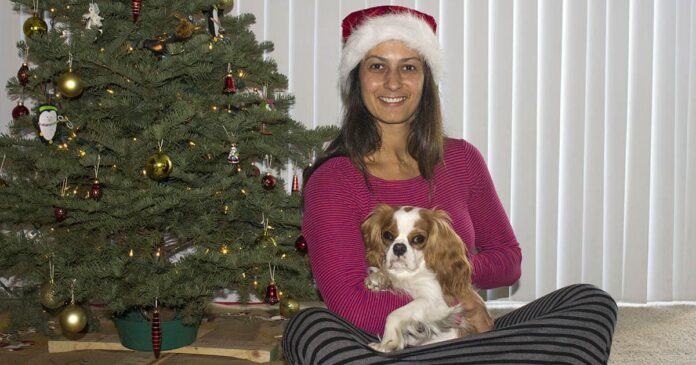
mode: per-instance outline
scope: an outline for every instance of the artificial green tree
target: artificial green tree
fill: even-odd
[[[312,300],[316,295],[304,252],[296,248],[301,222],[301,197],[297,191],[287,192],[280,168],[298,171],[309,164],[312,154],[334,131],[330,129],[308,130],[287,115],[294,98],[284,92],[288,83],[270,56],[272,42],[258,42],[248,28],[254,21],[253,15],[229,16],[231,1],[201,0],[161,0],[139,1],[15,0],[15,9],[31,12],[24,29],[27,40],[18,43],[18,51],[28,65],[6,84],[9,97],[30,107],[28,116],[19,103],[8,135],[0,135],[0,157],[5,156],[0,178],[0,276],[15,278],[17,286],[0,289],[5,308],[18,309],[12,317],[18,325],[40,325],[72,300],[87,311],[87,304],[100,304],[117,314],[158,305],[175,309],[190,321],[202,314],[217,288],[233,288],[246,301],[251,293],[262,299],[271,280],[269,267],[275,268],[275,282],[282,295]]]

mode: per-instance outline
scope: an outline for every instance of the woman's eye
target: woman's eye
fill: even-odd
[[[412,65],[404,65],[403,68],[405,71],[415,71],[417,70],[416,66]]]
[[[370,64],[368,68],[371,70],[382,70],[384,67],[384,65],[377,63],[373,63],[375,64]]]
[[[414,244],[421,244],[425,242],[425,236],[419,234],[413,237],[412,236],[411,243]]]
[[[383,233],[383,237],[385,240],[392,241],[394,240],[394,237],[392,233],[388,231],[387,231]]]

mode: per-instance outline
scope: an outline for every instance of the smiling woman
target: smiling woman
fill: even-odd
[[[375,349],[368,346],[384,333],[388,314],[414,301],[408,295],[387,291],[373,292],[363,285],[368,273],[365,244],[360,227],[375,206],[381,204],[441,209],[451,217],[458,244],[466,246],[472,269],[472,285],[483,290],[514,284],[520,277],[521,250],[482,156],[470,142],[444,137],[437,82],[441,75],[442,56],[437,39],[435,21],[430,15],[398,6],[381,6],[351,13],[343,21],[344,45],[339,72],[341,90],[345,107],[340,131],[319,160],[305,173],[303,234],[307,242],[309,259],[317,286],[328,309],[309,309],[300,313],[287,325],[283,339],[286,358],[292,364],[406,363],[410,362],[447,364],[528,362],[565,363],[576,361],[593,364],[607,363],[616,315],[615,302],[604,292],[590,285],[576,285],[561,289],[496,321],[493,330],[422,347],[410,348],[384,355],[381,350],[394,348],[393,343]],[[453,268],[443,260],[438,260],[439,269],[452,272]],[[468,311],[468,303],[462,300],[459,304]],[[407,328],[393,323],[388,328]],[[404,316],[403,321],[418,321]]]

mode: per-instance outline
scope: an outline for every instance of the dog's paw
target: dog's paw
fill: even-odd
[[[392,341],[387,342],[389,343],[378,342],[380,343],[375,342],[371,343],[368,344],[369,347],[376,351],[383,352],[385,353],[394,351],[396,348],[396,346],[390,345]]]
[[[364,283],[365,287],[374,292],[378,292],[382,290],[388,289],[390,286],[390,282],[388,276],[381,271],[372,272],[365,278]]]

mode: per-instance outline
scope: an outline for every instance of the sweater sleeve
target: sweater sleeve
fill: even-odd
[[[473,145],[469,145],[467,160],[469,165],[469,171],[476,180],[468,202],[469,212],[475,232],[475,240],[476,254],[471,257],[474,268],[473,284],[478,288],[487,289],[511,285],[518,281],[521,274],[521,251],[508,217],[497,194],[489,171],[482,155]]]
[[[312,270],[317,286],[328,309],[336,313],[363,330],[378,335],[383,333],[386,317],[391,311],[406,304],[410,298],[389,292],[374,293],[364,287],[364,280],[367,275],[367,265],[363,240],[360,230],[364,212],[368,212],[373,207],[365,207],[361,200],[358,187],[364,184],[361,176],[352,178],[346,175],[346,166],[341,166],[332,159],[326,162],[315,171],[307,183],[304,194],[305,202],[303,224],[303,233],[308,245],[308,254]]]

